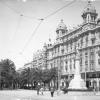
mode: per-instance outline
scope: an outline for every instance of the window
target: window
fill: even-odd
[[[100,66],[100,59],[98,59],[98,63]]]
[[[6,76],[6,72],[1,72],[1,76],[4,77]]]
[[[70,58],[70,70],[72,70],[72,60]]]
[[[54,59],[54,68],[56,64],[55,60]]]
[[[64,51],[64,46],[62,44],[61,48],[61,52],[63,55]]]
[[[99,36],[100,39],[100,32],[98,32]]]
[[[96,42],[94,41],[96,40],[92,39],[92,45]]]
[[[54,55],[53,51],[52,53],[52,57]]]
[[[74,70],[75,68],[75,58],[74,60]]]
[[[86,59],[85,63],[86,67],[88,65],[88,61]]]
[[[81,46],[83,46],[83,38],[81,38]]]
[[[73,43],[70,44],[71,51],[72,51],[72,47]]]
[[[65,69],[67,72],[68,69],[67,60],[65,63]]]
[[[88,53],[86,51],[85,55],[86,57]]]
[[[68,53],[68,45],[66,45],[66,49]]]
[[[86,47],[88,44],[88,36],[86,36]]]
[[[56,47],[55,49],[55,55],[56,53]]]
[[[100,49],[98,52],[98,56],[100,57]]]
[[[64,86],[64,82],[62,82],[62,86]]]
[[[91,51],[90,54],[90,70],[94,70],[94,56],[95,56],[93,51]]]
[[[50,65],[52,69],[53,67],[52,62]]]
[[[91,36],[91,38],[92,46],[95,42],[95,38],[96,40],[95,34],[92,33]]]
[[[85,70],[88,70],[88,54],[89,53],[85,52]]]
[[[64,49],[60,50],[62,51],[62,54],[64,54]]]
[[[80,56],[80,71],[82,71],[82,56]]]
[[[59,51],[59,46],[58,48],[58,53]]]

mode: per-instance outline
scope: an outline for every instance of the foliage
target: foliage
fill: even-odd
[[[0,65],[0,74],[1,72],[0,78],[1,76],[0,80],[0,84],[1,86],[0,85],[1,88],[6,87],[8,87],[12,85],[16,76],[15,75],[16,71],[15,70],[15,66],[14,62],[8,59],[3,59],[5,60],[1,60]]]
[[[38,82],[36,83],[40,82],[41,84],[41,82],[45,83],[49,83],[51,80],[56,78],[57,76],[57,68],[47,69],[43,70],[36,68],[26,68],[21,72],[20,77],[21,86],[25,86],[27,83],[29,87],[29,84],[33,84],[34,82]]]

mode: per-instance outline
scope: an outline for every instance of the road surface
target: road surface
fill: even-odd
[[[58,95],[57,96],[57,92],[55,92],[54,97],[51,97],[51,96],[49,91],[45,92],[44,91],[44,95],[37,95],[37,92],[33,90],[1,90],[0,93],[0,100],[100,100],[100,95],[87,95],[81,96],[83,95],[79,96],[64,94],[62,94],[62,93]],[[100,94],[99,92],[98,94]]]

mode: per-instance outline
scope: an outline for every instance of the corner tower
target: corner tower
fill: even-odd
[[[88,1],[88,3],[86,7],[83,12],[82,17],[84,21],[84,23],[96,23],[96,19],[98,14],[96,13],[96,9],[95,8],[92,4],[91,1]]]
[[[67,28],[62,19],[61,18],[60,24],[59,22],[58,26],[56,30],[57,36],[56,40],[59,40],[60,37],[66,34],[67,30],[68,32]]]

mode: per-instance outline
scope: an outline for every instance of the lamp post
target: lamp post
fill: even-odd
[[[86,86],[86,81],[87,79],[86,74],[87,76],[86,67],[85,65],[85,84]]]
[[[58,66],[58,89],[57,93],[59,96],[60,88],[60,69],[61,61],[60,59],[60,64]]]

